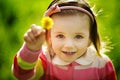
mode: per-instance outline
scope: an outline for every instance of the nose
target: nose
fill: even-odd
[[[67,40],[66,40],[64,44],[64,48],[68,50],[70,50],[74,48],[74,44],[75,45],[73,40],[71,39]]]

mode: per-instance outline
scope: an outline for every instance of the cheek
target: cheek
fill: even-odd
[[[51,41],[52,45],[52,48],[56,50],[57,49],[58,49],[63,45],[59,42],[54,40]]]
[[[91,40],[83,40],[77,43],[76,44],[78,48],[84,48],[89,47],[91,42],[89,41]]]
[[[55,53],[58,54],[60,53],[63,47],[63,42],[59,41],[58,41],[54,39],[52,42],[52,48]]]
[[[80,44],[77,44],[78,55],[81,55],[85,53],[88,47],[88,44],[82,43],[78,43]]]

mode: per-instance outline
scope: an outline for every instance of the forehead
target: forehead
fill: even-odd
[[[54,22],[53,28],[51,28],[58,31],[61,30],[65,31],[69,30],[70,31],[71,29],[72,32],[77,31],[77,32],[81,31],[85,31],[89,32],[90,23],[89,18],[87,15],[82,16],[78,15],[71,15],[63,16],[57,15],[53,15],[52,18]]]
[[[78,26],[90,27],[90,19],[88,15],[81,15],[77,14],[75,15],[65,15],[67,16],[63,15],[64,16],[60,15],[54,15],[50,18],[52,18],[54,22],[54,25],[58,26],[56,25],[63,25],[74,26],[79,25]],[[76,27],[72,27],[74,28]]]

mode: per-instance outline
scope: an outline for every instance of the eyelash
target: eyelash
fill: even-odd
[[[61,34],[60,34],[56,36],[57,38],[61,39],[65,38],[65,36]],[[82,39],[84,37],[80,35],[77,35],[73,38],[78,39]]]
[[[55,37],[59,38],[64,38],[64,35],[60,34]]]
[[[76,35],[75,38],[76,39],[80,39],[84,37],[80,35]]]

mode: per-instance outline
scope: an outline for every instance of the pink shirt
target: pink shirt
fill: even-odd
[[[55,58],[51,59],[53,60],[48,59],[49,55],[44,53],[44,52],[39,51],[40,54],[36,53],[36,56],[35,54],[32,54],[36,52],[29,51],[25,46],[21,49],[21,51],[16,55],[20,54],[19,55],[23,60],[28,62],[30,63],[35,61],[39,58],[42,62],[42,63],[41,67],[42,66],[44,70],[44,74],[40,77],[39,76],[39,80],[116,80],[116,76],[114,68],[111,61],[110,61],[108,57],[101,57],[94,55],[90,55],[89,56],[90,51],[88,51],[89,53],[88,53],[82,57],[81,57],[77,60],[71,63],[65,63],[61,60],[60,59],[55,57]],[[17,58],[15,55],[13,67],[13,72],[16,77],[20,80],[27,80],[31,78],[31,77],[37,73],[35,71],[34,68],[27,70],[22,69],[19,65],[17,59]],[[38,55],[40,57],[35,57]],[[28,56],[29,54],[31,56]],[[27,56],[25,56],[26,54]],[[85,62],[84,60],[85,58]],[[91,58],[92,57],[94,58]]]

